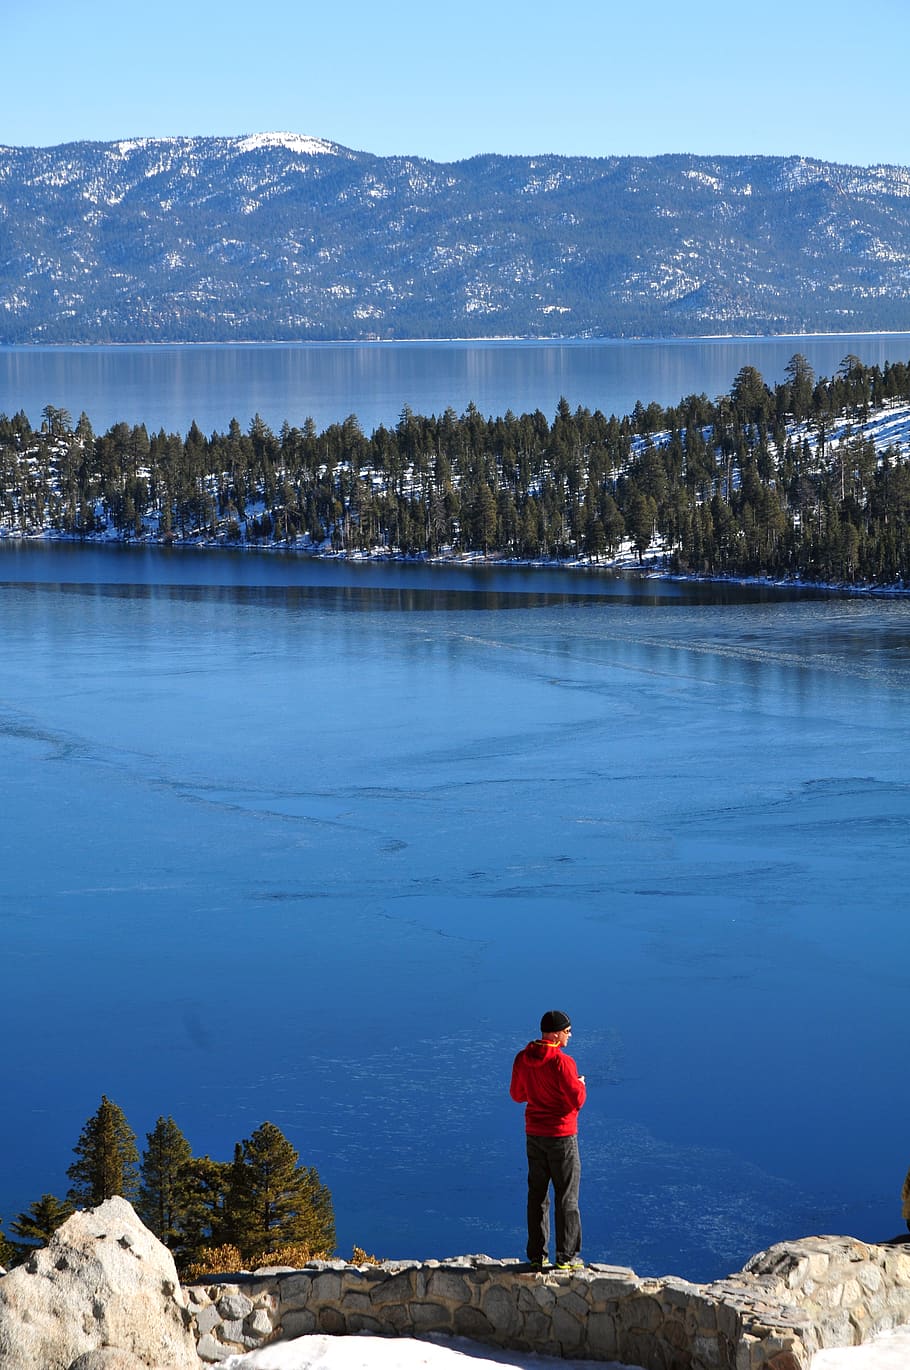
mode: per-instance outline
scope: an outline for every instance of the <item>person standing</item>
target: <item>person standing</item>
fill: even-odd
[[[575,1061],[564,1052],[572,1032],[570,1018],[559,1010],[545,1012],[540,1023],[541,1036],[515,1055],[509,1092],[514,1101],[526,1104],[525,1121],[528,1168],[527,1224],[528,1228],[527,1257],[532,1266],[542,1270],[547,1262],[550,1232],[550,1184],[554,1188],[556,1243],[556,1270],[582,1268],[579,1192],[581,1170],[577,1133],[578,1114],[586,1099],[585,1076],[579,1075]]]

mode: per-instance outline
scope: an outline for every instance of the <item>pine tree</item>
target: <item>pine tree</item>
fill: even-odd
[[[13,1244],[9,1242],[0,1227],[0,1267],[7,1269],[15,1263],[18,1257]]]
[[[66,1171],[73,1184],[67,1196],[74,1204],[92,1207],[117,1194],[131,1201],[136,1196],[138,1159],[135,1137],[119,1107],[103,1095],[98,1110],[86,1123],[74,1149],[77,1159]]]
[[[140,1168],[140,1184],[137,1208],[139,1215],[161,1241],[172,1250],[181,1245],[185,1234],[188,1214],[193,1198],[193,1156],[189,1143],[172,1118],[159,1117],[153,1131],[147,1134],[147,1145]]]
[[[316,1168],[299,1165],[297,1152],[278,1127],[266,1121],[247,1140],[237,1145],[230,1171],[227,1206],[228,1238],[236,1244],[246,1259],[290,1243],[304,1243],[312,1251],[332,1252],[335,1244],[334,1214],[330,1192],[320,1181]]]
[[[50,1194],[45,1194],[38,1200],[33,1202],[27,1211],[20,1214],[10,1225],[10,1230],[27,1244],[21,1249],[26,1253],[29,1246],[46,1246],[54,1232],[74,1211],[72,1204],[65,1200],[61,1200]]]
[[[189,1167],[187,1203],[182,1222],[181,1240],[178,1250],[184,1261],[197,1259],[203,1250],[223,1244],[229,1240],[226,1207],[231,1167],[230,1163],[215,1161],[206,1156],[192,1159]]]

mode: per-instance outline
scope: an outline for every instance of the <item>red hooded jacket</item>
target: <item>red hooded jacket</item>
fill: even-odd
[[[571,1136],[576,1134],[578,1113],[586,1098],[586,1086],[579,1077],[575,1061],[556,1044],[538,1040],[530,1043],[515,1056],[509,1093],[514,1101],[527,1104],[525,1116],[526,1131],[529,1135],[551,1137]]]

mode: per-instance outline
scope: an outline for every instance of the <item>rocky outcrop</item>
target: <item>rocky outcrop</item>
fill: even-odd
[[[806,1370],[816,1349],[858,1344],[887,1328],[910,1322],[910,1248],[875,1246],[840,1237],[816,1237],[772,1247],[727,1280],[699,1286],[677,1278],[643,1279],[629,1269],[595,1264],[578,1273],[534,1274],[517,1262],[468,1256],[445,1262],[387,1262],[377,1267],[318,1261],[299,1271],[270,1271],[187,1287],[188,1301],[197,1326],[199,1355],[211,1365],[234,1353],[312,1332],[417,1336],[439,1331],[505,1347],[571,1358],[620,1361],[649,1370]]]
[[[73,1214],[57,1231],[47,1247],[35,1253],[28,1262],[0,1278],[0,1370],[200,1370],[191,1321],[171,1253],[143,1226],[126,1200],[114,1197],[94,1209]]]

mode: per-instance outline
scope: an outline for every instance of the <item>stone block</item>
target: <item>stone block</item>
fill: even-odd
[[[312,1275],[298,1272],[281,1278],[278,1283],[279,1303],[281,1307],[292,1306],[297,1308],[305,1306],[309,1300],[312,1292],[313,1280]]]
[[[533,1349],[549,1337],[551,1324],[549,1316],[539,1311],[532,1311],[523,1318],[521,1339],[522,1343]]]
[[[699,1334],[692,1338],[690,1345],[693,1363],[699,1366],[701,1370],[725,1370],[728,1364],[726,1345],[717,1336],[703,1335]]]
[[[586,1326],[586,1346],[589,1354],[593,1354],[598,1359],[612,1360],[617,1358],[618,1351],[617,1332],[614,1318],[609,1313],[593,1312],[588,1315]]]
[[[647,1370],[675,1370],[671,1356],[656,1337],[644,1331],[632,1330],[621,1334],[619,1338],[618,1353],[620,1361],[627,1365],[647,1367]]]
[[[869,1293],[877,1293],[882,1290],[884,1282],[881,1270],[876,1266],[870,1263],[863,1263],[855,1272],[856,1277],[861,1286]]]
[[[552,1335],[560,1344],[563,1356],[575,1355],[580,1349],[585,1339],[585,1330],[583,1324],[565,1310],[558,1304],[551,1317]]]
[[[314,1303],[325,1304],[336,1304],[340,1298],[342,1289],[342,1279],[340,1273],[333,1271],[325,1271],[318,1274],[313,1280],[310,1301]]]
[[[219,1331],[219,1335],[222,1341],[241,1344],[244,1332],[242,1319],[229,1319],[222,1321]]]
[[[661,1340],[677,1352],[683,1353],[689,1348],[691,1339],[684,1323],[680,1318],[667,1318],[660,1329]]]
[[[488,1317],[496,1331],[507,1335],[517,1331],[519,1323],[517,1290],[513,1289],[504,1289],[497,1285],[490,1284],[480,1291],[480,1306],[482,1311]]]
[[[349,1313],[353,1312],[357,1313],[370,1314],[374,1306],[367,1292],[351,1292],[345,1294],[341,1302],[345,1312]]]
[[[342,1276],[344,1289],[353,1288],[369,1287],[381,1282],[389,1277],[389,1272],[380,1266],[370,1265],[355,1267],[347,1266]]]
[[[414,1331],[409,1306],[405,1304],[389,1304],[384,1306],[382,1313],[382,1321],[397,1335],[409,1335]]]
[[[743,1320],[741,1312],[733,1305],[727,1302],[721,1302],[715,1305],[715,1318],[718,1331],[730,1342],[735,1344],[740,1337]]]
[[[452,1317],[452,1327],[455,1334],[488,1342],[495,1339],[495,1332],[488,1318],[478,1309],[471,1307],[463,1307],[454,1309]]]
[[[284,1338],[289,1339],[312,1333],[316,1330],[316,1317],[311,1311],[302,1309],[288,1311],[281,1316],[280,1328]]]
[[[590,1297],[597,1303],[613,1302],[627,1298],[637,1293],[641,1286],[641,1282],[635,1279],[631,1280],[606,1274],[596,1274],[590,1280],[588,1286]]]
[[[213,1337],[209,1332],[200,1337],[196,1348],[198,1357],[206,1363],[213,1364],[223,1361],[226,1357],[225,1347]]]
[[[273,1330],[272,1318],[266,1308],[256,1308],[245,1322],[245,1327],[248,1334],[260,1340],[270,1335]]]
[[[663,1325],[665,1315],[659,1301],[650,1295],[631,1299],[618,1306],[617,1315],[620,1325],[625,1328],[654,1333]]]
[[[317,1325],[320,1332],[332,1335],[343,1335],[347,1329],[345,1316],[338,1309],[331,1307],[321,1307],[317,1313]]]
[[[371,1303],[374,1307],[392,1304],[403,1304],[409,1301],[414,1295],[414,1271],[407,1270],[390,1276],[380,1284],[376,1285],[370,1292]]]
[[[537,1305],[534,1296],[533,1290],[534,1286],[529,1282],[524,1282],[519,1285],[516,1294],[516,1304],[521,1313],[530,1313],[537,1309]]]
[[[427,1294],[432,1298],[455,1304],[471,1304],[473,1287],[462,1272],[444,1268],[439,1268],[430,1273],[427,1280]]]
[[[687,1326],[693,1336],[699,1334],[712,1334],[716,1332],[718,1325],[718,1317],[717,1306],[713,1300],[700,1298],[692,1300],[685,1310],[685,1315]]]
[[[222,1320],[217,1307],[209,1303],[206,1307],[200,1308],[195,1317],[197,1331],[200,1337],[212,1331]]]
[[[786,1277],[786,1283],[788,1288],[795,1289],[802,1286],[806,1277],[809,1272],[809,1258],[805,1257],[795,1262],[789,1270]]]
[[[434,1331],[448,1330],[452,1324],[452,1312],[442,1303],[427,1302],[411,1304],[410,1313],[416,1333],[423,1333]]]
[[[244,1295],[238,1292],[224,1295],[216,1305],[219,1313],[225,1321],[242,1320],[248,1316],[253,1310],[253,1303]]]
[[[583,1320],[589,1315],[589,1305],[585,1298],[573,1289],[557,1290],[557,1307],[579,1320]]]
[[[505,1289],[495,1285],[490,1285],[481,1291],[481,1309],[492,1325],[498,1338],[510,1338],[519,1334],[522,1324],[522,1319],[518,1307],[517,1295],[518,1291],[513,1288]]]
[[[844,1281],[840,1302],[845,1308],[851,1308],[859,1303],[862,1297],[862,1291],[861,1286],[858,1280],[853,1278],[849,1278]]]
[[[532,1287],[532,1295],[536,1306],[545,1311],[549,1312],[555,1306],[556,1300],[555,1288],[548,1284],[538,1280]]]
[[[375,1318],[364,1314],[354,1313],[347,1317],[347,1326],[349,1334],[368,1333],[379,1335],[383,1334],[386,1330],[383,1325]]]
[[[754,1362],[752,1356],[753,1350],[758,1350],[760,1355],[760,1345],[756,1339],[746,1334],[740,1341],[736,1347],[735,1370],[753,1370]]]

